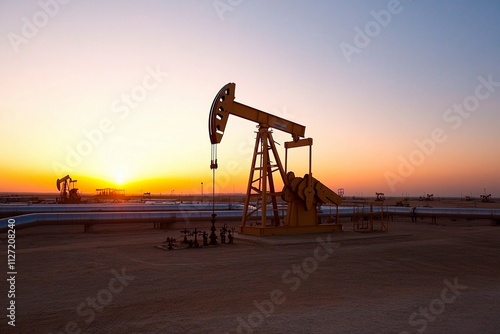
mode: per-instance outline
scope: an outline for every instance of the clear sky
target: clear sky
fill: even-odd
[[[199,193],[202,181],[206,192],[211,191],[210,148],[207,125],[211,102],[220,88],[228,82],[236,82],[236,101],[264,110],[306,126],[306,136],[313,138],[313,175],[334,190],[343,187],[346,195],[374,196],[376,191],[392,196],[433,194],[444,196],[491,194],[500,197],[500,3],[496,1],[432,1],[428,0],[374,1],[252,1],[248,0],[108,1],[59,0],[15,1],[0,0],[0,191],[56,191],[55,180],[69,173],[84,193],[93,193],[98,187],[124,187],[128,193]],[[244,192],[248,176],[256,124],[232,116],[218,150],[217,192]],[[293,151],[289,167],[300,175],[306,172],[307,150]],[[276,129],[275,138],[283,153],[283,142],[292,138]]]

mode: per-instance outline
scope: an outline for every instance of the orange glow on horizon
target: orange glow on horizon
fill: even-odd
[[[334,191],[344,187],[346,196],[374,196],[374,192],[385,192],[387,196],[398,196],[402,194],[419,195],[426,193],[433,193],[445,196],[458,196],[462,193],[469,193],[480,194],[496,185],[487,182],[494,177],[497,171],[486,166],[483,173],[476,175],[471,175],[467,163],[457,167],[453,174],[442,168],[439,162],[430,160],[424,168],[416,168],[414,172],[396,187],[396,191],[390,192],[384,177],[385,167],[375,165],[371,168],[366,168],[363,164],[355,167],[340,163],[336,166],[328,168],[313,165],[313,176]],[[139,195],[146,192],[165,195],[185,195],[208,194],[212,193],[212,172],[206,167],[204,172],[196,172],[165,176],[142,177],[134,174],[127,174],[123,169],[108,173],[104,176],[97,177],[74,173],[69,174],[73,179],[79,180],[75,185],[83,195],[93,195],[96,188],[109,188],[124,189],[127,195]],[[55,176],[53,171],[48,171],[44,173],[34,173],[22,166],[17,169],[4,167],[0,169],[2,180],[0,187],[0,192],[26,192],[57,193],[56,180],[64,175]],[[249,166],[244,166],[242,162],[236,172],[232,173],[227,164],[221,164],[216,172],[216,193],[245,193],[247,188]],[[274,176],[277,188],[281,191],[282,182],[276,172]],[[457,182],[457,176],[461,179],[470,181],[466,184]],[[298,177],[304,175],[295,173]]]

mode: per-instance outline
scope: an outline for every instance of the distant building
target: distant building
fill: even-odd
[[[107,188],[104,188],[100,189],[96,189],[96,196],[100,198],[113,198],[111,199],[119,198],[123,198],[125,195],[125,190],[123,189]]]

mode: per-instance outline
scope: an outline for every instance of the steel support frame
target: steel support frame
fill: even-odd
[[[248,182],[241,226],[247,226],[247,224],[251,224],[250,219],[255,213],[261,212],[260,223],[261,227],[267,227],[267,205],[272,203],[272,209],[271,226],[280,226],[280,220],[278,208],[278,196],[281,196],[282,191],[276,191],[275,180],[274,182],[273,173],[278,172],[284,185],[285,183],[286,174],[278,154],[271,130],[267,127],[260,125],[257,134]],[[255,208],[250,209],[250,205],[251,197],[258,197]],[[272,159],[274,157],[274,165]],[[271,158],[270,150],[272,154]]]

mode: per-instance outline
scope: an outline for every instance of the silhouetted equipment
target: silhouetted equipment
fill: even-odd
[[[212,217],[211,222],[212,226],[211,226],[210,241],[210,245],[216,245],[218,244],[217,240],[217,236],[215,232],[216,230],[215,223],[215,219],[216,215],[213,211],[211,217]]]
[[[106,188],[102,188],[100,189],[96,189],[96,195],[97,197],[113,199],[122,198],[125,196],[125,191],[124,189]]]
[[[427,196],[426,197],[420,196],[419,199],[421,201],[433,201],[433,194],[427,194]]]
[[[187,236],[191,234],[191,232],[185,228],[182,232],[181,230],[181,234],[183,234],[184,238],[183,237],[183,242],[184,244],[188,244],[188,241]]]
[[[167,237],[166,241],[168,250],[173,250],[173,244],[175,240],[176,239]]]
[[[486,195],[486,194],[484,195],[480,195],[481,197],[482,202],[488,203],[492,201],[490,199],[491,195],[491,194]]]
[[[234,242],[234,232],[235,228],[233,227],[232,229],[228,230],[228,242],[229,244],[233,244]]]
[[[351,218],[353,223],[353,231],[366,233],[371,232],[388,232],[389,218],[388,208],[385,209],[385,211],[382,203],[370,203],[368,212],[366,212],[364,204],[360,207],[361,206],[354,207],[353,214]],[[377,223],[380,226],[376,227]]]
[[[75,188],[75,184],[78,180],[72,180],[70,176],[67,175],[61,179],[57,179],[56,185],[58,190],[60,191],[60,196],[59,194],[58,202],[64,204],[71,204],[78,203],[82,200],[78,192],[79,188]]]
[[[200,231],[196,227],[192,230],[186,228],[180,231],[182,240],[179,245],[177,242],[177,239],[173,237],[169,237],[160,245],[156,245],[155,248],[166,250],[182,249],[201,248],[207,247],[208,248],[213,248],[213,244],[209,244],[209,234],[205,231]],[[221,231],[221,237],[224,241],[220,244],[226,244],[226,233],[227,235],[229,245],[234,243],[234,232],[235,228],[229,229],[225,223]],[[198,238],[201,237],[203,242],[201,244]]]
[[[381,202],[385,201],[385,194],[383,192],[381,193],[376,192],[376,201],[381,201]]]
[[[192,234],[194,237],[194,246],[195,248],[199,248],[200,246],[198,239],[198,235],[201,235],[202,233],[202,232],[197,230],[197,229],[196,227]]]
[[[227,224],[223,224],[225,225],[221,228],[220,233],[221,240],[221,244],[225,244],[227,229]]]
[[[203,239],[203,246],[208,246],[208,235],[204,230],[202,235]]]
[[[258,124],[258,128],[247,189],[241,228],[241,233],[264,234],[262,230],[256,232],[249,221],[254,214],[260,215],[259,229],[281,226],[278,205],[279,196],[283,194],[283,198],[289,203],[284,225],[290,227],[305,227],[296,232],[310,232],[319,231],[317,216],[317,205],[324,203],[331,203],[339,206],[342,198],[312,177],[312,138],[303,138],[305,134],[305,126],[248,106],[235,101],[235,83],[229,83],[218,92],[212,104],[209,119],[209,135],[212,146],[211,169],[217,168],[217,155],[216,144],[220,143],[225,132],[229,115],[234,115]],[[294,174],[287,174],[287,156],[289,148],[295,148],[309,146],[309,173],[302,178],[296,178]],[[281,163],[272,134],[272,128],[288,133],[292,136],[292,141],[285,143],[285,168]],[[277,171],[284,185],[282,192],[276,190],[275,182],[273,175]],[[251,198],[258,197],[254,205],[250,205]],[[273,230],[273,233],[289,233],[282,230],[278,232]],[[267,221],[270,213],[270,225]]]

